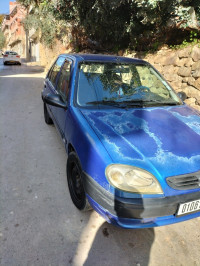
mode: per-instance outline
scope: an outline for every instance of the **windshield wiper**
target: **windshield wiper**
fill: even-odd
[[[85,104],[98,105],[105,105],[112,106],[120,108],[125,108],[128,106],[124,105],[124,102],[117,102],[109,100],[103,100],[101,101],[94,101],[88,102]]]
[[[123,101],[123,103],[125,103],[129,106],[140,106],[142,107],[153,106],[151,105],[156,106],[154,105],[158,106],[170,105],[168,106],[177,105],[180,103],[174,102],[163,102],[156,100],[130,100],[128,101]]]
[[[177,102],[163,101],[154,100],[150,100],[145,102],[148,104],[148,103],[153,104],[154,103],[160,106],[170,106],[179,105],[179,103]]]
[[[126,101],[125,101],[120,102],[126,104],[127,107],[131,107],[129,106],[134,107],[144,107],[145,105],[145,101],[139,100],[128,100]]]
[[[100,101],[95,101],[87,102],[87,104],[96,105],[104,105],[113,106],[119,108],[123,108],[138,107],[158,106],[172,106],[177,105],[180,103],[174,102],[162,102],[155,100],[146,100],[148,101],[142,100],[132,100],[122,101],[118,102],[110,100],[104,100]]]

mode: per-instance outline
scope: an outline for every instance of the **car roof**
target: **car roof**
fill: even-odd
[[[86,61],[103,62],[114,62],[132,63],[148,63],[143,60],[134,58],[132,58],[124,57],[112,55],[96,54],[61,54],[61,56],[64,56],[72,59],[73,60],[81,62],[82,61]]]

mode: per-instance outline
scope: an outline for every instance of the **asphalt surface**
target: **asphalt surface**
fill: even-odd
[[[58,265],[109,265],[132,265],[200,265],[200,218],[177,224],[153,229],[129,230],[118,228],[106,223],[96,212],[81,213],[72,204],[68,190],[65,170],[67,157],[61,140],[54,126],[49,126],[44,123],[43,114],[43,107],[41,99],[41,92],[44,74],[41,68],[26,65],[18,66],[3,66],[0,58],[0,223],[0,265],[19,266],[28,265],[51,266]]]

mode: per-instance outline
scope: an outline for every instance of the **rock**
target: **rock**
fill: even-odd
[[[188,77],[187,80],[188,85],[194,86],[195,88],[196,83],[195,79],[192,77]]]
[[[185,67],[180,67],[177,74],[183,77],[189,77],[191,74],[191,68]]]
[[[162,70],[163,72],[164,73],[169,74],[173,74],[177,73],[178,69],[178,67],[174,67],[173,65],[169,65],[167,66],[163,66]]]
[[[172,65],[177,66],[179,65],[179,58],[177,54],[175,53],[171,55],[166,58],[163,63],[164,66],[168,65]]]
[[[195,87],[199,90],[200,90],[200,78],[199,78],[195,81],[196,85]]]
[[[189,105],[194,105],[196,102],[196,98],[189,98],[185,100],[185,103]]]
[[[200,104],[200,95],[199,91],[195,88],[191,86],[189,86],[188,89],[188,97],[195,98],[196,98],[196,99]]]
[[[184,66],[189,67],[191,67],[193,63],[193,62],[192,58],[187,58],[186,57]]]
[[[194,87],[196,89],[200,90],[200,78],[196,80],[196,79],[192,77],[188,77],[190,78],[187,78],[187,84]]]
[[[165,73],[164,76],[166,80],[170,82],[175,81],[176,81],[180,80],[180,76],[179,78],[176,74]]]
[[[178,59],[177,63],[179,67],[181,67],[185,66],[186,62],[187,64],[188,58],[183,58],[179,60]]]
[[[144,59],[147,60],[150,64],[155,65],[154,58],[153,57],[149,57],[149,58]]]
[[[170,82],[171,87],[177,92],[181,91],[182,83],[181,82],[173,81],[174,82]]]
[[[161,73],[163,73],[163,66],[159,64],[154,64],[154,67]]]
[[[185,92],[188,97],[189,91],[189,87],[187,86],[182,86],[181,89],[181,91]]]
[[[183,83],[187,83],[188,81],[188,77],[183,77],[182,81]]]
[[[192,68],[192,70],[195,70],[200,69],[200,61],[193,63]]]
[[[192,71],[192,76],[195,78],[199,78],[200,76],[200,69],[196,69],[198,70]]]
[[[161,55],[157,55],[156,57],[155,55],[154,62],[155,64],[159,64],[163,65],[164,60],[165,62],[165,56],[164,58],[162,54],[162,57]]]
[[[194,62],[198,62],[196,61],[200,60],[200,48],[199,48],[196,46],[195,46],[192,51],[191,56]]]
[[[191,52],[191,48],[189,47],[188,47],[184,49],[179,51],[178,54],[179,58],[186,58],[190,57]]]

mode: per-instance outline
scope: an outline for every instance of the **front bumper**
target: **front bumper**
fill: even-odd
[[[170,224],[179,222],[194,218],[200,216],[200,212],[188,214],[180,217],[176,217],[176,213],[178,209],[179,204],[182,203],[200,199],[200,191],[191,193],[168,197],[150,198],[122,198],[116,195],[112,194],[103,188],[87,174],[83,173],[84,188],[91,206],[105,218],[108,222],[127,228],[139,228],[152,227]]]

